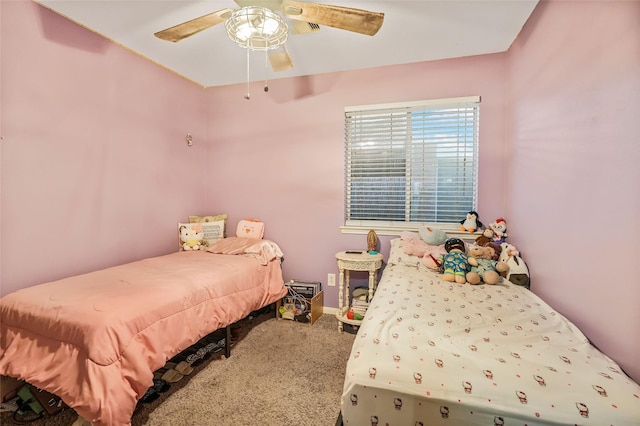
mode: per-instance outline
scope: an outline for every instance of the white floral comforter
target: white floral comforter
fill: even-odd
[[[583,334],[569,321],[528,290],[503,280],[499,285],[470,286],[440,281],[438,274],[401,263],[390,263],[386,268],[371,305],[359,330],[347,365],[342,404],[343,423],[351,426],[492,425],[640,425],[640,387],[621,371],[618,365],[591,345]]]

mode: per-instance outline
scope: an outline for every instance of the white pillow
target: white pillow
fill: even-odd
[[[220,240],[224,238],[225,226],[225,220],[218,220],[220,221],[204,222],[199,223],[199,225],[202,225],[204,232],[204,240],[207,247],[212,245]]]
[[[420,261],[420,257],[412,255],[406,254],[402,245],[403,241],[402,238],[397,238],[390,240],[390,251],[387,264],[391,265],[398,264],[402,264],[410,266],[417,266]]]
[[[223,220],[225,224],[224,236],[226,236],[226,224],[228,217],[228,213],[224,213],[216,215],[200,216],[189,215],[189,223],[215,222]]]

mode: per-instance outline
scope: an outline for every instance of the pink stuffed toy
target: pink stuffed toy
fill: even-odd
[[[403,249],[406,254],[416,256],[420,258],[420,263],[429,269],[438,270],[439,266],[437,259],[441,257],[446,251],[444,248],[444,244],[434,245],[429,244],[419,237],[421,235],[405,233],[401,237],[403,241],[402,245]]]
[[[421,264],[430,270],[439,271],[440,267],[440,262],[437,260],[445,254],[447,254],[443,244],[438,246],[429,246],[432,248],[424,254],[420,260]]]

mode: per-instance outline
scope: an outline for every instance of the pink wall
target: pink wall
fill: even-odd
[[[507,214],[513,243],[521,248],[532,270],[532,289],[581,328],[593,343],[618,362],[635,380],[640,380],[640,280],[631,266],[638,264],[637,242],[640,235],[640,138],[640,1],[579,2],[545,1],[539,5],[509,54],[509,152],[508,157]]]
[[[206,104],[200,88],[108,41],[29,1],[2,1],[0,34],[2,58],[1,87],[1,247],[1,294],[41,282],[170,251],[176,248],[176,222],[207,205],[207,125]],[[184,137],[189,130],[194,135],[195,145],[188,149]]]
[[[266,236],[278,242],[285,254],[284,271],[285,279],[315,280],[327,284],[327,273],[338,273],[334,253],[347,249],[366,249],[366,235],[343,235],[338,228],[343,224],[344,120],[344,106],[475,95],[482,95],[480,130],[480,215],[492,220],[504,214],[504,173],[505,55],[488,55],[479,57],[441,61],[301,78],[271,81],[268,95],[262,91],[262,82],[253,84],[251,100],[242,99],[247,90],[244,84],[207,90],[211,121],[213,128],[209,164],[219,180],[211,189],[212,199],[209,213],[228,212],[232,229],[240,218],[256,217],[266,221]],[[338,288],[325,286],[325,306],[338,307]],[[383,253],[388,254],[388,237],[384,237]],[[244,64],[237,64],[240,73]],[[359,280],[364,285],[364,275]]]
[[[0,114],[1,172],[1,294],[40,282],[175,250],[175,223],[190,214],[230,213],[232,230],[240,218],[257,217],[267,222],[266,236],[279,242],[285,253],[285,277],[325,281],[327,272],[336,272],[334,252],[364,246],[365,236],[342,235],[338,229],[343,219],[343,107],[350,105],[472,95],[481,95],[480,216],[486,222],[504,214],[509,222],[510,240],[519,246],[531,266],[534,290],[587,332],[588,336],[638,380],[640,369],[635,363],[640,347],[639,281],[626,265],[634,265],[632,246],[640,234],[639,168],[640,18],[639,2],[542,2],[509,53],[293,79],[271,81],[269,94],[261,92],[261,82],[253,85],[251,101],[244,101],[245,85],[204,90],[28,1],[0,2],[2,57]],[[337,289],[325,286],[327,306],[337,306]],[[187,148],[183,138],[188,131],[194,135],[194,147]],[[384,237],[382,251],[387,254],[389,237]]]

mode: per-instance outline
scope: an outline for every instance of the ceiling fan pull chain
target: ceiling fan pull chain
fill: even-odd
[[[246,49],[247,53],[247,94],[243,97],[247,100],[251,99],[250,98],[250,87],[249,89],[250,74],[249,69],[250,71],[250,54],[249,56],[250,49]]]
[[[268,92],[269,88],[268,87],[268,83],[267,79],[268,75],[268,46],[266,50],[265,48],[265,77],[264,88],[264,92]]]

